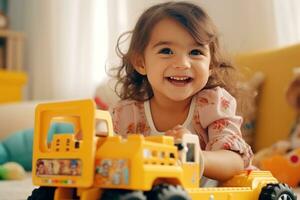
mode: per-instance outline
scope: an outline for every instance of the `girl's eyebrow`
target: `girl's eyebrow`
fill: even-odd
[[[173,42],[167,41],[160,41],[156,43],[153,45],[153,49],[154,48],[158,46],[164,45],[168,45],[173,44]]]
[[[152,46],[153,48],[163,45],[169,45],[174,44],[174,42],[168,41],[160,41],[156,43]],[[204,49],[208,49],[208,46],[207,45],[196,42],[193,44],[192,45],[192,46],[197,47],[203,48]]]
[[[196,42],[195,44],[194,42],[194,46],[203,48],[207,49],[208,47],[208,45]]]

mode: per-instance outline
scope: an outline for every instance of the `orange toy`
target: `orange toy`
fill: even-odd
[[[262,169],[271,171],[274,176],[281,181],[286,183],[293,187],[295,187],[299,184],[300,180],[300,148],[298,148],[284,155],[279,155],[281,154],[274,155],[261,161],[260,165]]]

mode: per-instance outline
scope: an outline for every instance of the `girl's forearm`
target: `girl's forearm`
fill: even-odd
[[[244,164],[241,156],[238,154],[232,151],[226,150],[219,150],[217,151],[203,151],[204,163],[204,176],[220,181],[225,181],[229,179],[244,169]]]

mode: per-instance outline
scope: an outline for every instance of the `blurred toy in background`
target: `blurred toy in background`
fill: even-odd
[[[8,27],[8,19],[6,15],[1,11],[0,12],[0,29],[7,29]]]
[[[7,29],[8,27],[8,15],[7,17],[8,9],[8,0],[0,0],[0,29]]]
[[[103,83],[99,84],[99,85],[96,89],[94,95],[94,99],[98,109],[104,110],[108,110],[114,107],[114,105],[118,102],[119,98],[116,94],[113,88],[115,83],[110,79],[106,79],[108,80],[104,80]]]
[[[8,162],[0,166],[0,180],[19,180],[24,178],[25,176],[25,171],[23,167],[19,164],[15,162]]]
[[[7,16],[8,10],[8,0],[0,0],[0,31],[7,29],[8,29],[8,14]],[[4,69],[5,63],[5,37],[2,36],[0,39],[0,69]]]
[[[12,162],[17,163],[23,167],[26,171],[30,171],[32,167],[32,152],[33,132],[33,128],[30,129],[22,130],[14,133],[9,136],[3,140],[0,141],[0,165],[4,165],[9,162]],[[73,126],[69,124],[59,123],[55,123],[53,124],[52,124],[49,130],[48,136],[48,140],[52,139],[53,135],[56,134],[72,132],[73,128]]]
[[[300,118],[300,68],[296,68],[294,71],[295,75],[288,88],[286,94],[286,98],[289,105],[296,111],[297,115],[295,122],[290,133],[290,137],[286,140],[279,141],[271,146],[261,150],[256,153],[253,160],[253,164],[261,169],[271,171],[274,176],[281,181],[286,183],[293,187],[299,186],[300,180]]]
[[[264,170],[270,170],[273,175],[276,178],[280,181],[283,181],[292,187],[296,187],[299,185],[300,181],[300,148],[298,148],[293,150],[285,152],[286,153],[280,154],[275,154],[269,157],[263,158],[260,162],[260,168]]]
[[[297,115],[293,128],[292,128],[290,136],[291,148],[295,149],[296,148],[300,148],[300,68],[295,68],[294,71],[295,76],[294,78],[290,84],[286,94],[287,101],[292,108],[296,111]]]
[[[246,95],[246,101],[242,101],[238,102],[238,107],[237,107],[239,115],[243,116],[243,122],[241,126],[241,130],[243,138],[253,149],[255,133],[256,119],[258,107],[259,98],[261,89],[264,82],[265,76],[262,72],[257,72],[253,74],[253,75],[250,79],[239,84],[239,89],[246,92],[243,93],[243,95]]]
[[[98,109],[104,110],[108,110],[109,108],[108,104],[105,103],[100,97],[96,96],[94,99]]]

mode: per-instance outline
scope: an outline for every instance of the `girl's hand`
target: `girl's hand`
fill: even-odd
[[[175,141],[175,142],[181,140],[183,135],[186,134],[191,134],[191,133],[186,127],[185,129],[182,125],[178,125],[176,126],[172,129],[165,132],[165,135],[174,137]]]

